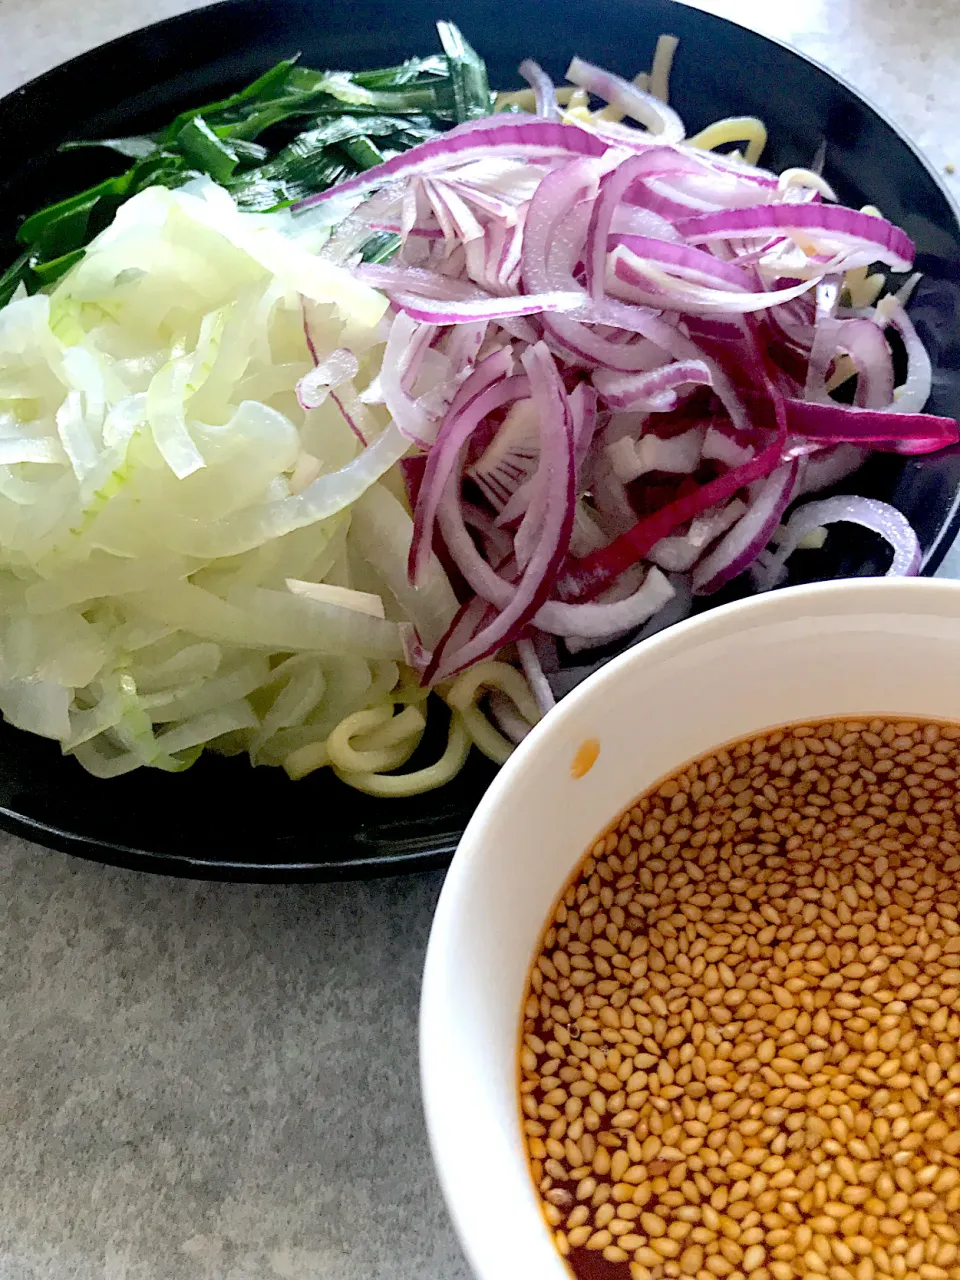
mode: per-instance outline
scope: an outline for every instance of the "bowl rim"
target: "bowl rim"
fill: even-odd
[[[732,636],[772,622],[800,616],[861,615],[879,611],[920,616],[960,616],[960,580],[915,577],[847,579],[798,585],[731,602],[679,623],[621,653],[575,688],[524,740],[500,770],[469,821],[443,885],[429,935],[422,980],[419,1023],[420,1086],[429,1145],[445,1203],[469,1264],[474,1267],[478,1223],[465,1209],[468,1200],[463,1191],[468,1156],[452,1114],[448,1114],[439,1080],[448,1071],[440,1048],[448,1034],[449,1022],[443,977],[452,954],[456,953],[459,918],[469,908],[471,883],[483,876],[485,831],[493,811],[514,791],[529,762],[558,736],[570,732],[581,712],[613,684],[629,678],[632,671],[696,648],[716,637]],[[509,801],[515,809],[524,802],[511,796]]]

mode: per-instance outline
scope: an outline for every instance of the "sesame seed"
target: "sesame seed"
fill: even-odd
[[[797,1280],[802,1276],[835,1280],[958,1280],[960,1263],[960,733],[955,725],[875,719],[794,726],[713,751],[640,797],[594,845],[551,914],[525,993],[519,1062],[523,1138],[551,1235],[576,1276],[586,1252],[611,1280]]]

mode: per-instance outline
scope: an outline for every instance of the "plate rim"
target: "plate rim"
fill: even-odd
[[[270,863],[235,857],[216,859],[182,853],[148,852],[117,842],[90,837],[33,819],[7,806],[0,806],[0,830],[50,849],[104,865],[168,876],[228,882],[259,883],[331,882],[401,875],[447,867],[457,846],[459,834],[434,841],[418,851],[381,852],[344,859],[293,859]],[[147,23],[81,51],[32,77],[0,98],[0,117],[24,109],[36,95],[56,99],[59,79],[85,73],[130,53],[171,29],[211,21],[228,23],[231,11],[250,13],[259,8],[259,0],[217,0]],[[704,10],[686,0],[658,0],[668,9],[693,12],[700,20],[719,29],[732,27],[778,49],[821,73],[872,114],[910,151],[943,199],[960,240],[960,201],[921,146],[888,112],[846,78],[816,58],[777,36],[758,31],[746,23]],[[923,578],[933,576],[960,534],[960,486],[920,567]],[[22,732],[5,725],[7,731]]]

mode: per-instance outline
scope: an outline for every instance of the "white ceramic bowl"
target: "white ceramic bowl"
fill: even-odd
[[[478,1280],[569,1280],[539,1212],[521,1138],[517,1085],[520,1011],[529,965],[554,901],[592,840],[653,782],[709,749],[758,730],[808,718],[870,713],[960,719],[960,582],[880,579],[836,582],[786,590],[723,607],[670,629],[616,659],[568,696],[516,751],[484,797],[464,834],[441,895],[428,948],[421,1007],[421,1073],[426,1120],[442,1187],[463,1247]],[[600,755],[591,771],[575,781],[570,768],[581,742],[596,738]]]

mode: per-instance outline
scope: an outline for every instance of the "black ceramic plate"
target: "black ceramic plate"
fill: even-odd
[[[518,61],[532,55],[559,80],[574,51],[629,77],[648,65],[658,33],[671,32],[682,40],[672,81],[673,99],[692,133],[719,116],[749,114],[764,118],[772,140],[764,161],[774,168],[809,164],[822,139],[827,143],[826,174],[846,204],[874,203],[914,238],[924,279],[910,310],[936,367],[931,412],[960,415],[960,230],[955,209],[929,165],[887,121],[832,75],[791,50],[729,22],[666,0],[550,0],[550,4],[492,6],[485,0],[357,0],[329,5],[319,0],[230,0],[127,36],[52,71],[0,102],[0,262],[12,261],[18,218],[97,179],[98,153],[55,154],[61,140],[141,132],[168,122],[179,110],[230,91],[281,58],[301,51],[306,65],[356,69],[387,64],[436,49],[435,19],[453,17],[487,62],[492,85],[514,86]],[[458,780],[438,793],[403,801],[378,801],[353,792],[324,772],[294,785],[278,769],[251,769],[244,761],[205,758],[183,776],[144,771],[105,783],[88,776],[52,744],[0,725],[0,826],[48,845],[106,862],[177,874],[248,880],[333,879],[422,869],[446,863],[493,770],[476,754]],[[957,532],[960,454],[910,460],[876,459],[857,478],[858,491],[894,501],[917,528],[925,551],[925,571],[933,572]],[[882,572],[874,539],[846,539],[842,555],[798,554],[794,581]]]

